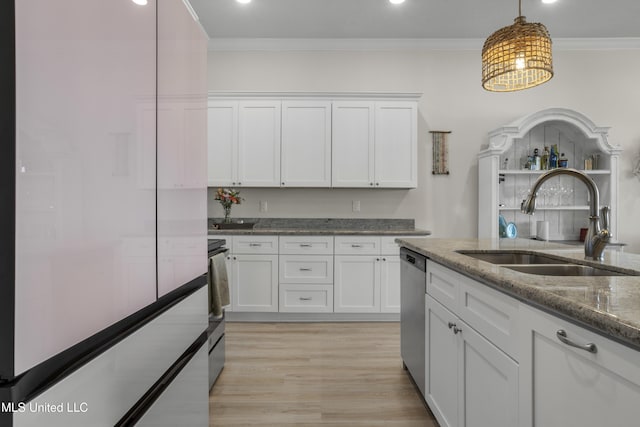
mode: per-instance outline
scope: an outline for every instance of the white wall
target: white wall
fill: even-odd
[[[233,208],[232,216],[311,217],[360,217],[415,218],[417,227],[431,230],[436,237],[475,237],[477,233],[477,153],[488,141],[488,132],[527,114],[549,107],[565,107],[580,111],[600,126],[611,126],[610,141],[623,147],[624,153],[621,163],[619,214],[619,237],[630,244],[629,251],[640,252],[640,230],[634,217],[640,210],[640,181],[631,174],[634,163],[640,154],[640,54],[639,50],[554,51],[555,76],[549,83],[529,90],[511,93],[492,93],[482,90],[480,82],[480,51],[459,51],[421,50],[417,51],[254,51],[232,52],[214,51],[209,53],[209,89],[213,91],[320,91],[418,92],[423,94],[419,104],[419,182],[417,190],[293,189],[242,189],[245,204]],[[431,130],[452,130],[450,137],[451,176],[431,176]],[[210,189],[209,216],[221,216],[222,212]],[[258,200],[268,200],[269,212],[260,214]],[[361,200],[361,213],[352,213],[352,200]]]

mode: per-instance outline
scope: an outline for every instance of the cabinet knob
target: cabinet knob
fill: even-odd
[[[375,184],[372,182],[371,181],[370,186],[373,186]]]
[[[241,184],[241,182],[238,182],[237,185],[240,186]]]
[[[463,331],[462,330],[462,329],[457,327],[456,323],[450,322],[448,322],[448,327],[449,329],[453,329],[454,334],[456,334]]]
[[[234,255],[233,260],[237,260],[237,257],[235,256]]]
[[[380,261],[380,258],[376,258],[376,261]]]
[[[380,184],[378,182],[374,185],[379,186]]]
[[[382,258],[382,261],[386,261],[386,258]]]
[[[286,182],[281,182],[281,186],[282,184],[284,187],[285,183]]]

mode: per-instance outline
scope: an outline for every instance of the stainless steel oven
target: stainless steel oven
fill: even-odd
[[[209,312],[208,341],[209,349],[209,389],[213,387],[224,366],[225,360],[225,315],[223,310],[222,316],[216,318]],[[209,258],[221,253],[225,253],[229,250],[224,246],[227,242],[223,239],[217,239],[213,240],[209,240],[208,249]]]

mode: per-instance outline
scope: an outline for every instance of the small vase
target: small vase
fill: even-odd
[[[224,210],[224,221],[222,222],[229,224],[227,223],[231,223],[231,216],[230,218],[231,210],[231,205],[227,206],[223,206]]]

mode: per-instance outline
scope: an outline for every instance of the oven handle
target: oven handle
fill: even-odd
[[[229,251],[229,249],[224,247],[221,247],[209,252],[208,253],[208,257],[211,258],[211,257],[220,253],[225,253]]]

